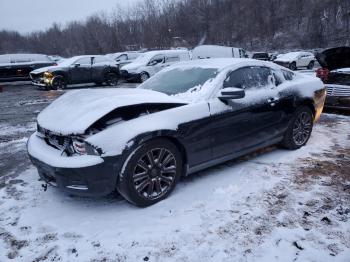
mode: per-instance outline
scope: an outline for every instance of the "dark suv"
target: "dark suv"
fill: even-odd
[[[326,86],[327,90],[327,95],[326,102],[325,106],[329,108],[350,110],[350,47],[338,47],[325,50],[317,54],[316,57],[318,61],[322,68],[319,68],[316,72],[318,77],[322,79]]]
[[[42,86],[47,90],[52,89],[64,89],[67,85],[72,84],[95,83],[98,85],[105,84],[113,86],[117,85],[119,77],[119,67],[111,60],[104,56],[100,56],[96,55],[92,56],[87,55],[85,56],[78,56],[60,61],[57,66],[51,66],[32,71],[30,75],[33,85]]]
[[[4,55],[0,55],[0,81],[6,82],[13,81],[23,81],[30,80],[29,73],[33,70],[44,67],[55,65],[55,61],[52,61],[48,56],[40,54],[6,54]]]
[[[255,59],[265,61],[270,61],[270,57],[268,53],[264,52],[257,52],[252,54],[252,58]]]

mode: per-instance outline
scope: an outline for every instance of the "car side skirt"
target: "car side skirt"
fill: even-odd
[[[233,153],[220,158],[214,159],[205,163],[191,167],[188,168],[186,173],[183,175],[187,176],[189,175],[205,169],[237,158],[253,152],[263,148],[266,147],[274,145],[282,141],[283,140],[283,136],[279,136],[269,141],[256,145],[256,146],[244,149],[238,152],[233,152]]]

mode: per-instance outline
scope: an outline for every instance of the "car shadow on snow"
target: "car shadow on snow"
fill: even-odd
[[[185,177],[181,177],[174,191],[170,194],[168,198],[154,205],[155,206],[162,205],[166,202],[167,207],[171,208],[172,204],[171,203],[176,197],[181,195],[184,191],[188,191],[192,186],[201,187],[198,191],[205,192],[209,189],[207,183],[201,183],[199,182],[207,179],[211,180],[215,175],[218,182],[218,186],[225,186],[225,177],[228,172],[234,175],[236,172],[239,177],[239,170],[248,163],[256,165],[268,165],[270,164],[257,161],[262,155],[266,156],[279,150],[280,150],[278,146],[271,146],[256,151],[250,154],[231,160],[225,162],[195,173]],[[68,197],[64,201],[68,201],[77,208],[85,208],[85,205],[93,206],[98,208],[98,206],[112,205],[116,207],[121,206],[138,210],[141,208],[128,203],[116,190],[112,193],[106,196],[100,197],[86,197],[70,195],[63,193],[58,189],[49,187],[49,190],[54,190],[55,197],[60,198],[60,195]],[[198,198],[196,197],[192,199],[186,199],[190,202],[195,202]],[[175,208],[177,206],[176,199],[173,203]],[[186,197],[192,196],[186,192],[185,192]],[[215,188],[215,185],[210,186]]]

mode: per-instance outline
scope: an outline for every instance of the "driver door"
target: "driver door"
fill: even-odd
[[[273,90],[273,86],[271,82],[272,73],[269,68],[263,67],[244,67],[231,72],[224,82],[223,88],[232,87],[241,88],[245,90],[245,97],[241,99],[233,100],[228,103],[217,98],[210,101],[210,108],[212,119],[212,138],[213,158],[216,159],[237,155],[251,151],[258,147],[261,147],[275,139],[279,130],[275,129],[281,119],[282,115],[279,109],[275,110],[277,101],[273,103],[271,100],[277,91]]]
[[[92,77],[91,73],[92,67],[92,57],[83,57],[85,58],[78,59],[71,67],[69,71],[70,75],[71,82],[72,84],[76,84],[92,82]]]

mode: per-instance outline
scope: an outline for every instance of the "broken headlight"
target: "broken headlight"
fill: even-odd
[[[80,155],[101,155],[101,151],[83,140],[79,139],[73,139],[72,141],[72,145],[75,153],[79,154]]]
[[[50,79],[53,78],[53,74],[50,72],[45,72],[44,74],[44,78]]]

